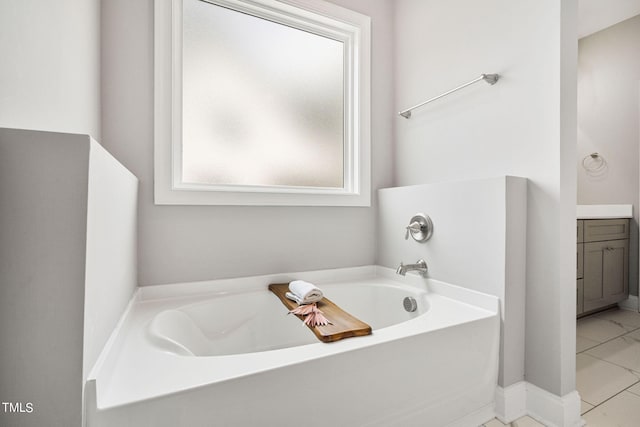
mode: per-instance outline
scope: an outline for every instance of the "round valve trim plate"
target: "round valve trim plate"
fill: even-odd
[[[421,225],[418,231],[408,226],[407,229],[408,232],[415,241],[420,242],[425,242],[432,236],[433,232],[433,224],[429,216],[422,213],[418,213],[412,217],[409,224],[417,223]]]

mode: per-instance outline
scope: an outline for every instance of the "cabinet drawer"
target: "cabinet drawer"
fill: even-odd
[[[593,242],[611,240],[625,239],[629,238],[629,219],[605,219],[601,220],[584,220],[584,242]]]
[[[577,243],[581,243],[584,242],[584,220],[577,220]]]

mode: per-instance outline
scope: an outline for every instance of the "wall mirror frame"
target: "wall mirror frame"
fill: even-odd
[[[182,166],[184,125],[183,112],[183,39],[183,0],[155,0],[154,26],[154,195],[156,204],[209,205],[354,206],[370,206],[371,193],[370,174],[371,166],[370,123],[370,18],[335,4],[319,0],[199,0],[198,1],[270,21],[343,43],[342,118],[342,186],[325,187],[299,185],[195,184],[183,181]],[[250,113],[234,120],[252,120]],[[267,139],[260,144],[270,143]]]

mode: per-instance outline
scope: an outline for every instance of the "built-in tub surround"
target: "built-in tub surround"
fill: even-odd
[[[409,425],[429,419],[429,426],[478,425],[492,418],[497,376],[499,337],[498,298],[411,274],[403,278],[386,268],[372,266],[355,268],[141,288],[103,354],[86,388],[88,426],[106,426],[245,425],[331,425]],[[286,282],[295,278],[316,282],[331,300],[373,327],[373,335],[327,343],[318,342],[312,333],[267,290],[267,284]],[[405,311],[402,298],[412,296],[419,306],[415,312]]]
[[[382,266],[395,269],[401,261],[408,262],[423,259],[429,264],[428,276],[433,278],[498,297],[501,302],[502,331],[501,338],[499,377],[498,385],[510,391],[513,384],[524,383],[525,291],[525,276],[527,213],[527,180],[519,177],[504,176],[494,178],[429,184],[383,189],[379,191],[378,261]],[[417,212],[422,212],[430,217],[433,224],[433,232],[429,240],[421,243],[405,238],[408,219]],[[506,398],[500,416],[503,421],[510,422],[525,414],[526,403],[510,404],[514,399]]]

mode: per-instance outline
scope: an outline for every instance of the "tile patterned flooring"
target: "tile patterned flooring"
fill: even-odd
[[[640,423],[640,313],[614,309],[578,320],[576,345],[577,349],[576,364],[577,369],[576,386],[582,400],[582,415],[588,427],[637,427]]]
[[[582,399],[582,416],[588,427],[640,427],[640,313],[630,311],[614,309],[580,319],[577,323],[576,387]],[[529,417],[524,417],[511,423],[511,427],[538,427],[543,425]],[[503,423],[495,419],[484,425],[488,427],[504,427]]]
[[[525,416],[507,425],[503,424],[503,423],[496,419],[495,419],[485,424],[484,423],[484,427],[502,427],[506,426],[517,427],[544,427],[544,425],[538,422],[529,416]]]

